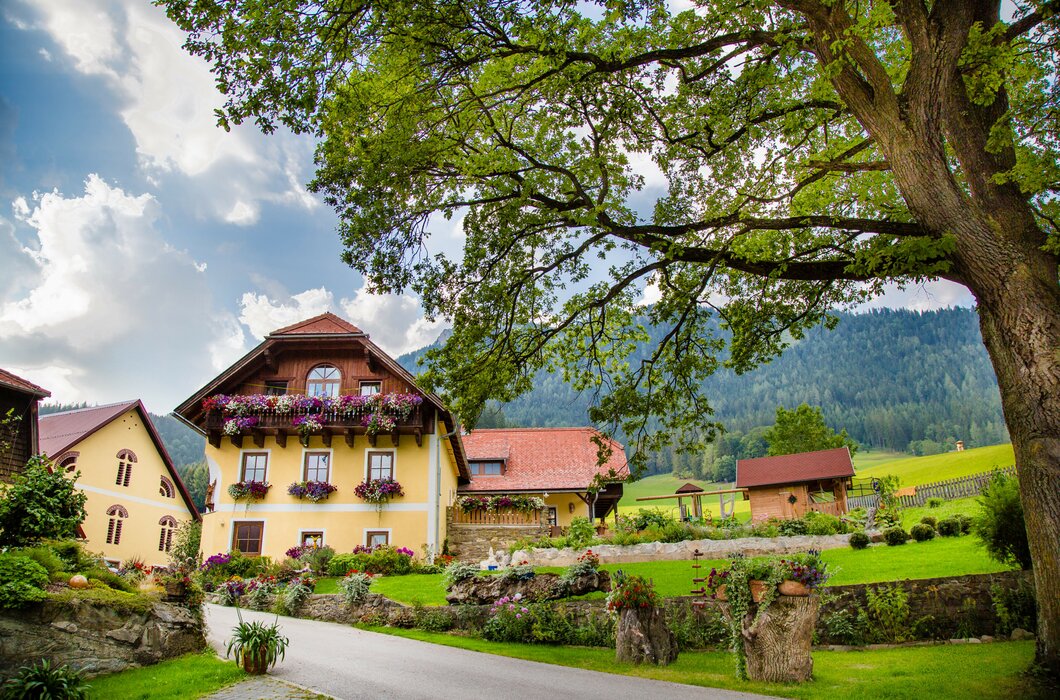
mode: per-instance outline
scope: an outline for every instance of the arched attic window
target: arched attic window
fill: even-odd
[[[132,466],[138,461],[135,453],[128,449],[123,449],[118,452],[116,456],[119,462],[115,484],[121,486],[129,487],[130,483],[132,471]]]
[[[67,451],[54,460],[61,471],[68,472],[73,472],[77,467],[77,460],[79,456],[79,452],[75,451]]]
[[[124,519],[129,517],[128,511],[121,505],[116,504],[108,508],[106,513],[110,518],[108,524],[106,543],[116,545],[120,544],[123,523]]]
[[[341,371],[333,365],[324,364],[313,368],[307,376],[306,391],[307,396],[321,396],[335,398],[339,396],[341,381]]]
[[[162,475],[160,478],[160,495],[161,495],[167,498],[175,498],[175,487],[173,482],[166,476]]]
[[[172,544],[173,534],[178,524],[174,517],[168,515],[163,517],[158,521],[161,527],[158,551],[170,552]]]

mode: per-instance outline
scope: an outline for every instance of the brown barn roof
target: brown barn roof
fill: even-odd
[[[201,516],[193,502],[162,441],[146,409],[140,400],[124,402],[51,414],[39,417],[40,452],[51,457],[57,457],[128,411],[134,409],[139,412],[141,419],[179,492],[192,515],[197,520],[201,520]]]
[[[683,485],[677,489],[675,493],[681,494],[686,493],[697,493],[705,491],[703,488],[693,483],[689,482]]]
[[[610,468],[624,476],[629,473],[623,446],[614,440],[608,440],[613,451],[609,459],[603,466],[598,464],[597,445],[592,439],[602,434],[590,427],[562,428],[478,429],[462,438],[470,461],[504,459],[506,464],[503,476],[473,476],[469,485],[460,487],[461,492],[575,491],[584,491],[597,473],[607,474]]]
[[[832,449],[776,456],[737,460],[737,469],[736,488],[742,488],[771,485],[799,483],[818,480],[854,476],[854,471],[849,451],[846,447]]]
[[[10,372],[0,369],[0,385],[6,386],[10,388],[23,391],[43,398],[52,396],[49,391]]]

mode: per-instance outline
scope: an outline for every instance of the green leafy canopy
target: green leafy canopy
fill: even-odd
[[[591,419],[634,440],[634,451],[679,440],[683,447],[697,446],[717,431],[700,380],[725,363],[741,372],[770,359],[835,309],[864,300],[888,282],[909,283],[942,277],[965,284],[970,259],[961,216],[993,206],[953,203],[999,192],[1026,213],[1033,246],[1056,248],[1056,46],[1052,3],[1018,2],[1015,19],[1001,21],[1000,3],[698,0],[692,10],[673,12],[664,1],[453,0],[370,3],[351,0],[158,0],[188,36],[187,49],[211,62],[227,102],[218,115],[223,126],[251,119],[267,132],[281,126],[318,136],[316,179],[310,184],[338,211],[345,259],[377,292],[412,290],[422,297],[428,316],[451,319],[455,331],[444,348],[433,352],[426,382],[447,392],[470,428],[488,399],[506,401],[528,390],[537,369],[550,367],[595,398]],[[443,218],[458,218],[465,242],[459,259],[430,250]],[[637,363],[627,358],[648,339],[644,324],[667,330]],[[961,94],[945,92],[956,75]]]

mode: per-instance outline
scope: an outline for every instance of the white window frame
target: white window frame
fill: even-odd
[[[393,546],[393,535],[392,528],[376,527],[371,527],[369,528],[364,528],[362,534],[362,541],[365,546],[369,546],[368,536],[369,532],[385,532],[387,535],[387,544]]]
[[[259,449],[248,449],[240,449],[238,467],[235,483],[242,481],[244,470],[244,456],[247,454],[266,454],[265,474],[262,482],[268,482],[272,461],[271,448]]]
[[[370,453],[375,453],[386,452],[392,454],[392,464],[393,466],[391,479],[398,480],[397,473],[398,475],[397,448],[377,448],[367,447],[364,453],[364,482],[370,478],[370,466],[369,457]]]
[[[327,542],[327,532],[326,528],[306,528],[299,530],[298,540],[300,544],[302,544],[304,534],[309,533],[321,533],[321,539],[320,546],[325,546]]]
[[[299,466],[299,473],[301,477],[305,478],[306,464],[305,460],[308,454],[312,453],[317,454],[324,453],[328,453],[328,476],[327,483],[332,483],[332,477],[334,473],[334,453],[333,448],[303,448]]]
[[[265,549],[267,525],[267,519],[263,517],[257,518],[246,518],[234,519],[230,521],[231,527],[229,538],[229,552],[235,551],[235,542],[237,525],[243,523],[261,523],[261,530],[260,551],[257,556],[265,556]]]
[[[358,391],[360,396],[367,396],[376,395],[382,393],[382,382],[378,380],[364,380],[359,382]],[[371,393],[365,393],[364,389],[369,386],[374,386],[377,390]]]

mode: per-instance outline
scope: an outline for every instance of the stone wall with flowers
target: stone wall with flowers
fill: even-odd
[[[447,536],[450,550],[460,561],[477,562],[484,560],[488,555],[491,547],[498,553],[507,550],[510,545],[521,539],[538,539],[549,535],[550,529],[547,523],[541,523],[521,525],[502,525],[470,524],[454,522],[453,509],[449,508],[447,514]]]

